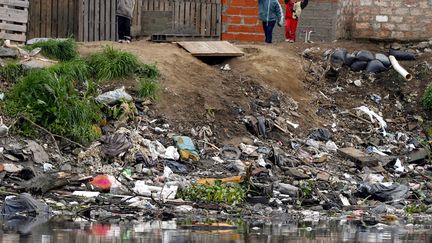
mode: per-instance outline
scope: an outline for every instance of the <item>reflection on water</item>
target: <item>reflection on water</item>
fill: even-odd
[[[21,225],[15,220],[9,221],[5,220],[3,224],[0,242],[39,242],[43,243],[56,242],[139,242],[161,242],[166,243],[199,242],[246,242],[250,243],[261,242],[372,242],[432,242],[431,224],[404,224],[397,222],[390,224],[377,223],[368,226],[365,222],[357,221],[335,220],[296,223],[279,221],[273,222],[261,222],[255,221],[251,223],[239,222],[229,224],[196,225],[191,222],[177,221],[158,221],[141,223],[130,225],[124,224],[116,225],[82,222],[62,222],[38,220],[22,221]]]

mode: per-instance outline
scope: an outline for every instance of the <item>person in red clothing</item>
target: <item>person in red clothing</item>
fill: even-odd
[[[295,42],[296,38],[296,32],[299,18],[303,9],[308,5],[308,0],[285,0],[286,8],[286,14],[285,16],[286,22],[285,37],[287,42]]]

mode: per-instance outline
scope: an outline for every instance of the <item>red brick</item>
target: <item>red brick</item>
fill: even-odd
[[[242,8],[238,7],[230,7],[226,10],[225,14],[230,15],[241,15],[242,11]]]
[[[229,16],[223,15],[222,18],[222,23],[240,24],[242,23],[242,18],[239,16]]]
[[[227,33],[223,33],[222,36],[222,40],[231,40],[235,41],[252,42],[261,42],[264,40],[264,36],[261,34],[237,34]]]
[[[250,7],[257,6],[258,4],[257,0],[232,0],[230,7],[231,6],[235,6]]]
[[[241,11],[241,15],[248,16],[258,16],[258,8],[256,7],[252,8],[242,8]]]
[[[243,23],[246,24],[258,24],[259,22],[258,18],[256,17],[247,17],[243,18]]]

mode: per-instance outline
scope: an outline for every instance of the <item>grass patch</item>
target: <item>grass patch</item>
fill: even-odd
[[[0,76],[5,80],[8,82],[14,82],[18,80],[19,78],[23,76],[24,72],[22,65],[18,63],[10,63],[5,66],[6,67],[0,68]]]
[[[160,72],[155,64],[142,64],[137,70],[136,72],[137,76],[141,78],[145,78],[155,80],[159,78],[160,76]]]
[[[152,100],[156,100],[159,98],[159,94],[160,88],[159,84],[156,80],[144,78],[139,78],[139,82],[138,95],[142,98],[147,98]]]
[[[58,76],[62,76],[63,78],[67,78],[74,81],[83,81],[87,80],[90,76],[90,69],[88,65],[84,60],[80,59],[76,59],[71,61],[59,63],[49,68],[50,71],[54,73]]]
[[[410,204],[405,207],[404,210],[407,214],[413,214],[424,213],[428,209],[427,206],[421,203],[422,204],[416,204],[412,203],[414,204]]]
[[[79,55],[78,51],[77,50],[76,42],[72,39],[69,39],[65,40],[50,40],[43,42],[36,43],[25,47],[30,50],[40,47],[42,50],[42,54],[49,58],[56,59],[62,61],[69,61],[78,57]]]
[[[6,100],[6,110],[10,115],[15,116],[23,115],[39,125],[43,126],[53,133],[65,136],[80,143],[87,144],[100,136],[100,130],[95,126],[102,116],[99,108],[92,99],[81,97],[70,79],[54,75],[50,70],[36,70],[30,72],[11,89]]]
[[[215,182],[214,186],[204,185],[193,185],[179,192],[179,197],[185,200],[190,200],[196,202],[214,203],[219,204],[223,203],[232,206],[238,206],[243,204],[246,200],[246,189],[238,184],[223,184],[220,180]]]
[[[426,110],[432,110],[432,82],[427,88],[424,93],[422,97],[421,102],[423,106]]]
[[[113,48],[108,46],[102,52],[91,55],[87,60],[93,74],[93,76],[99,80],[111,80],[125,77],[133,75],[137,71],[140,66],[140,64],[137,57],[130,53],[119,50]]]

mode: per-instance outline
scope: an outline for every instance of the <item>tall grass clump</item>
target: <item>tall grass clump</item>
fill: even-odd
[[[77,58],[79,55],[77,48],[76,42],[72,39],[60,40],[55,40],[53,39],[48,41],[40,42],[28,46],[25,48],[32,50],[32,49],[40,47],[42,50],[42,54],[47,57],[49,58],[56,59],[62,61],[68,61]]]
[[[160,89],[159,82],[158,84],[157,80],[144,78],[139,78],[139,80],[138,95],[142,98],[147,98],[153,100],[157,100],[159,97],[159,93]]]
[[[159,78],[160,76],[160,72],[155,64],[143,64],[137,69],[136,73],[138,77],[152,79],[154,80]]]
[[[92,55],[88,59],[88,63],[95,78],[99,80],[111,80],[125,77],[133,75],[137,70],[140,66],[140,62],[136,56],[130,53],[119,50],[113,48],[108,46],[109,47],[105,47],[103,51]]]
[[[24,71],[22,65],[14,62],[15,63],[10,63],[0,69],[0,76],[5,80],[9,82],[13,82],[18,80],[24,73]]]
[[[87,80],[90,76],[90,70],[88,65],[84,60],[80,59],[74,59],[74,60],[66,62],[62,62],[52,66],[48,70],[54,73],[58,76],[62,76],[64,78],[68,78],[74,81],[83,81]]]
[[[85,98],[79,95],[70,79],[55,75],[50,70],[36,70],[30,72],[11,89],[7,95],[6,104],[6,111],[13,116],[24,116],[39,125],[44,127],[53,133],[62,135],[80,143],[87,144],[100,136],[97,127],[93,126],[101,119],[101,114],[100,110],[93,100]]]
[[[424,93],[422,97],[421,104],[422,102],[423,107],[427,110],[432,110],[432,82],[427,88]]]

